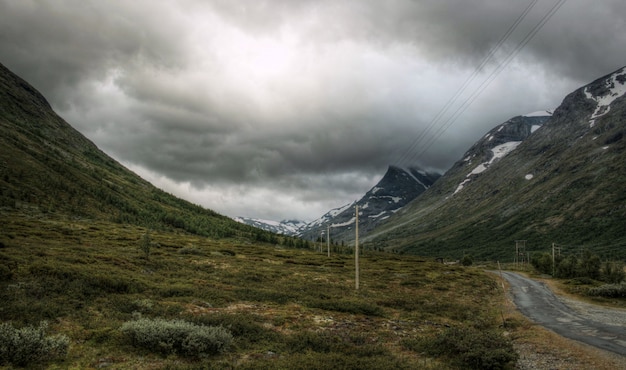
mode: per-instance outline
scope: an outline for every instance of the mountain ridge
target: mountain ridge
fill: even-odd
[[[369,190],[360,199],[337,208],[331,210],[302,229],[298,236],[308,240],[315,240],[326,232],[330,226],[330,237],[333,241],[348,243],[354,240],[353,226],[355,221],[354,206],[359,204],[359,233],[366,233],[385,220],[435,183],[441,174],[427,172],[417,167],[402,167],[390,165],[381,180]]]
[[[626,122],[626,101],[624,97],[626,70],[622,68],[568,94],[549,119],[511,152],[482,172],[458,193],[453,194],[467,174],[461,171],[465,164],[459,161],[430,189],[412,202],[387,223],[376,230],[369,237],[372,247],[424,255],[440,255],[459,258],[465,253],[470,252],[481,258],[510,258],[515,240],[528,240],[529,250],[547,250],[551,243],[569,244],[571,249],[587,246],[606,257],[625,255],[621,247],[626,241],[623,220],[626,216],[626,191],[614,185],[626,182],[626,154],[624,137]]]

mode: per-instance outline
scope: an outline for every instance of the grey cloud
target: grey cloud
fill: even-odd
[[[530,2],[442,0],[261,1],[241,2],[224,0],[168,2],[138,1],[0,1],[0,61],[40,89],[65,118],[118,160],[131,164],[179,184],[190,184],[195,198],[212,188],[209,202],[222,198],[223,213],[235,212],[246,192],[259,204],[254,214],[276,215],[289,210],[265,209],[264,199],[271,193],[284,204],[299,203],[296,214],[305,214],[304,207],[340,206],[368,190],[406,150]],[[414,163],[428,169],[444,171],[478,138],[495,125],[515,115],[556,106],[567,92],[624,64],[623,51],[626,44],[626,4],[620,0],[601,1],[569,0],[508,67],[437,141],[422,142],[415,151],[431,146],[421,157],[410,155]],[[478,77],[482,80],[557,1],[539,1],[491,64]],[[283,52],[280,42],[291,42],[281,69],[259,46],[273,47],[272,40],[278,40],[277,53]]]

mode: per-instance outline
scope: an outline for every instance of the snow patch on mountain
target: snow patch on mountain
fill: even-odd
[[[356,218],[357,217],[352,217],[351,219],[345,222],[339,223],[335,223],[330,225],[331,228],[342,227],[351,226],[349,225],[354,225]]]
[[[594,96],[589,90],[589,86],[585,87],[584,93],[587,98],[596,102],[597,104],[596,108],[589,121],[589,126],[593,128],[596,119],[606,114],[610,111],[610,104],[618,98],[622,96],[626,93],[626,86],[624,83],[626,80],[626,67],[612,74],[605,82],[609,92],[600,96]]]
[[[471,176],[479,174],[487,170],[493,162],[502,158],[517,148],[518,145],[522,143],[521,141],[511,141],[498,145],[491,149],[492,155],[491,159],[487,162],[482,163],[475,167],[457,187],[453,194],[455,194],[462,190],[471,180]]]
[[[264,230],[278,234],[291,235],[295,235],[300,232],[301,229],[307,225],[307,223],[303,221],[297,220],[284,220],[279,222],[277,221],[260,219],[244,217],[235,217],[234,220],[240,223],[249,225]]]
[[[370,215],[367,217],[372,218],[378,218],[386,214],[387,212],[388,211],[383,211],[378,214],[374,215]]]

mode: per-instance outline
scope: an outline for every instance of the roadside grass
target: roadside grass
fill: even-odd
[[[462,367],[449,354],[431,355],[406,343],[419,338],[426,341],[433,340],[450,328],[488,329],[500,334],[501,315],[497,303],[502,293],[494,278],[478,269],[444,265],[422,258],[367,251],[361,258],[361,288],[355,291],[353,255],[344,254],[327,255],[310,250],[290,249],[275,245],[254,243],[246,239],[214,239],[183,233],[150,230],[149,255],[141,249],[142,237],[148,230],[141,227],[97,221],[55,218],[50,214],[40,217],[12,213],[0,215],[0,261],[4,267],[0,276],[0,321],[22,327],[48,321],[50,334],[64,334],[70,341],[67,357],[50,361],[50,367],[171,368],[318,368],[339,367],[349,369],[417,368],[434,369]],[[186,357],[182,353],[162,355],[134,345],[120,329],[125,324],[139,318],[185,321],[195,325],[224,327],[233,335],[229,349],[206,358]]]

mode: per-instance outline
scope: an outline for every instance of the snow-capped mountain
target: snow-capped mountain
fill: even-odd
[[[429,173],[417,168],[402,168],[391,165],[382,179],[359,200],[341,207],[332,210],[304,227],[298,235],[304,239],[315,240],[326,232],[328,225],[331,229],[330,234],[331,240],[338,241],[351,241],[354,237],[353,233],[355,218],[355,205],[359,205],[359,231],[364,234],[388,218],[427,189],[439,178],[440,174]]]
[[[306,222],[298,220],[284,220],[279,222],[275,221],[258,219],[245,217],[235,217],[234,220],[238,222],[262,229],[268,231],[278,234],[288,235],[290,236],[297,235],[307,224]]]

